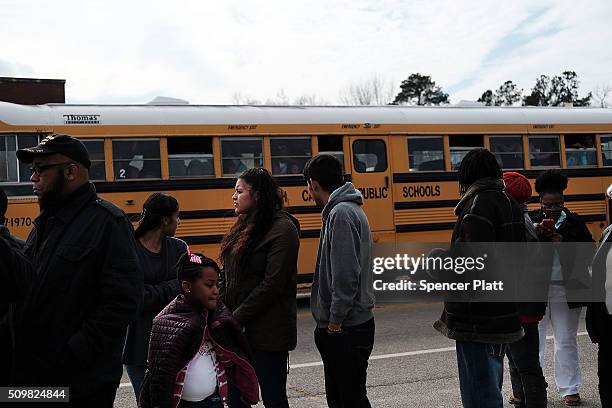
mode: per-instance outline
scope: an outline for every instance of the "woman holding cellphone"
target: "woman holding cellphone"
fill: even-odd
[[[590,258],[580,259],[583,251],[578,251],[577,245],[566,245],[564,243],[593,242],[591,234],[579,215],[570,211],[565,207],[563,191],[567,188],[568,178],[558,170],[548,170],[538,176],[534,187],[539,194],[541,208],[530,215],[541,242],[548,242],[552,243],[545,252],[545,261],[550,273],[548,300],[546,314],[539,325],[540,345],[540,362],[543,367],[546,347],[546,338],[549,322],[553,330],[554,341],[555,381],[563,403],[568,406],[576,406],[581,404],[579,390],[582,380],[578,359],[577,338],[578,325],[582,308],[587,302],[569,302],[566,287],[572,281],[588,281],[588,265]]]

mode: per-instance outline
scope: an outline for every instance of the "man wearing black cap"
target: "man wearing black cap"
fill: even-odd
[[[15,290],[23,301],[15,329],[12,375],[14,384],[24,386],[69,386],[71,406],[112,407],[117,387],[122,375],[121,355],[124,337],[128,323],[135,318],[139,300],[142,296],[142,275],[137,265],[132,228],[123,212],[113,205],[97,197],[94,186],[89,181],[89,155],[84,145],[76,139],[63,135],[47,136],[37,147],[18,150],[17,157],[21,162],[30,163],[34,194],[38,196],[41,211],[28,238],[22,255],[0,240],[0,276],[0,282]]]

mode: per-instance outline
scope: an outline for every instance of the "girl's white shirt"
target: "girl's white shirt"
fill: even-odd
[[[201,401],[213,394],[217,388],[216,361],[216,357],[212,345],[209,341],[204,341],[196,354],[189,364],[185,376],[181,399],[192,402],[196,402]]]

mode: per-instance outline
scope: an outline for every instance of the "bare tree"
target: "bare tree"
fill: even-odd
[[[611,106],[610,98],[612,97],[612,85],[606,84],[604,85],[597,85],[593,92],[594,106],[599,106],[602,108],[607,108]]]
[[[302,94],[302,95],[295,99],[294,101],[294,105],[303,106],[308,105],[312,106],[319,105],[328,105],[329,103],[325,100],[324,99],[320,99],[314,94]]]
[[[274,97],[270,98],[267,98],[265,104],[268,105],[288,105],[290,104],[290,100],[288,96],[286,94],[283,88],[281,88]]]
[[[319,97],[315,94],[306,93],[294,99],[293,105],[329,105],[328,101]],[[232,103],[236,105],[262,105],[261,100],[252,97],[244,94],[239,91],[232,94]],[[265,105],[291,105],[290,98],[285,92],[284,89],[280,89],[274,97],[268,98],[265,101]]]
[[[384,105],[388,104],[392,101],[394,92],[392,83],[382,78],[378,75],[372,75],[370,78],[349,84],[346,88],[341,91],[340,98],[342,104],[349,105]]]
[[[243,92],[237,91],[232,94],[232,104],[237,105],[239,105],[243,103],[244,97],[242,93]]]
[[[241,91],[237,91],[232,94],[232,103],[235,105],[261,105],[261,101],[258,100],[242,93]]]

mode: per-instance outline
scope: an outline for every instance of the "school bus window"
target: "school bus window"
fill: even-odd
[[[18,162],[16,156],[16,135],[5,135],[0,137],[0,182],[18,182]]]
[[[451,158],[451,165],[453,170],[456,170],[460,163],[467,154],[470,151],[484,146],[483,141],[483,135],[453,135],[449,137],[449,142]]]
[[[30,173],[28,164],[21,163],[17,160],[16,153],[18,149],[36,146],[39,141],[38,135],[24,135],[9,134],[0,136],[0,182],[10,182],[14,183],[21,182],[30,182]]]
[[[555,135],[556,136],[529,136],[529,150],[531,165],[533,167],[560,167],[560,157],[559,136]]]
[[[318,136],[317,138],[318,150],[319,154],[328,154],[333,156],[340,160],[343,166],[343,171],[345,170],[344,165],[343,138],[342,136]]]
[[[17,135],[17,145],[18,149],[35,146],[39,143],[39,139],[38,135]],[[18,163],[19,171],[19,182],[30,182],[31,173],[29,169],[30,165],[22,163]]]
[[[282,175],[301,174],[306,163],[312,155],[311,150],[311,138],[270,138],[270,144],[271,154],[273,175]]]
[[[601,142],[602,152],[602,162],[604,166],[612,166],[612,135],[602,135],[600,138]]]
[[[595,143],[595,136],[591,134],[569,135],[564,135],[566,157],[567,167],[580,167],[597,166],[597,153]]]
[[[524,155],[523,150],[522,137],[517,135],[518,136],[490,136],[489,138],[490,150],[495,156],[502,169],[522,169],[524,166],[523,157]]]
[[[90,157],[91,165],[89,172],[90,179],[94,181],[102,181],[106,179],[105,159],[104,152],[104,140],[90,140],[92,139],[85,140],[81,139],[88,151]]]
[[[444,152],[443,139],[441,136],[431,137],[408,137],[407,139],[409,166],[409,171],[444,171]]]
[[[358,172],[362,173],[369,172],[381,172],[387,170],[387,163],[386,146],[384,140],[356,140],[353,144],[353,153],[354,169]]]
[[[221,139],[222,164],[223,176],[235,176],[250,168],[257,167],[263,167],[263,151],[261,138],[233,138],[229,139]]]
[[[214,176],[214,166],[213,157],[212,138],[208,137],[173,137],[167,139],[168,150],[169,174],[171,178],[194,177],[205,177]]]
[[[115,177],[116,180],[153,178],[161,178],[160,154],[159,139],[118,139],[112,141],[113,151],[113,162]]]

